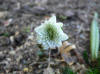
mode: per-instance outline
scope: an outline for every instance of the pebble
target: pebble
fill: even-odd
[[[66,10],[64,14],[68,17],[74,16],[75,14],[75,12],[71,10],[67,10],[67,12]]]
[[[8,18],[8,20],[4,22],[4,24],[6,27],[10,25],[13,20],[11,17],[9,20]]]
[[[4,52],[0,51],[0,55],[4,54],[2,53]]]
[[[4,60],[6,57],[5,55],[0,55],[0,62]]]
[[[15,55],[16,53],[17,52],[13,50],[8,53],[11,55]]]
[[[21,55],[17,58],[17,62],[19,62],[23,57]]]
[[[2,61],[1,63],[0,61],[0,66],[5,66],[9,64],[8,61]]]
[[[4,46],[9,45],[10,41],[9,38],[2,36],[0,38],[0,46]]]
[[[10,40],[12,44],[14,41],[14,36],[10,36]]]
[[[0,18],[6,17],[5,16],[9,13],[6,11],[0,11]]]
[[[7,61],[11,61],[11,58],[7,58],[6,57]]]
[[[24,72],[28,72],[30,70],[28,68],[24,68],[23,70]]]

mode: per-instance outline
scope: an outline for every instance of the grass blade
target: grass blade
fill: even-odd
[[[91,43],[90,41],[91,45],[91,54],[92,60],[96,60],[94,59],[98,58],[99,44],[99,34],[98,21],[97,22],[98,18],[98,12],[97,14],[95,11],[94,16],[91,26],[91,41],[90,39]]]

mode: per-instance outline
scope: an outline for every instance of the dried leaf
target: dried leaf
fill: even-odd
[[[74,46],[76,45],[72,45],[66,41],[65,41],[61,47],[59,48],[59,52],[60,52],[62,57],[64,60],[68,65],[72,65],[74,62],[73,58],[72,57],[69,52],[73,49],[77,48]]]
[[[76,46],[71,44],[66,41],[65,41],[61,47],[60,46],[59,51],[62,55],[62,53],[67,53],[73,49],[77,48],[76,47]]]

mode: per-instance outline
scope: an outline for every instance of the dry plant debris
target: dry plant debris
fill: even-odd
[[[76,52],[76,46],[66,41],[62,43],[64,44],[59,48],[59,51],[61,55],[63,61],[65,61],[74,72],[78,72],[78,74],[85,74],[83,73],[87,70],[84,64],[80,64],[80,63],[84,63],[84,61],[82,57],[81,56],[77,50]],[[73,49],[74,53],[73,55],[75,56],[72,56],[71,53]],[[76,61],[76,59],[77,59],[77,60]],[[81,61],[80,62],[80,60],[81,60]]]
[[[62,61],[63,59],[68,65],[72,65],[74,62],[74,61],[70,53],[71,50],[76,48],[76,46],[71,44],[66,41],[62,43],[64,44],[59,48],[59,51],[62,57]]]

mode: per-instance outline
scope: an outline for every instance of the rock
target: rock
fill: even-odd
[[[10,25],[13,20],[11,17],[9,20],[8,18],[8,20],[4,22],[4,26],[6,26],[6,27]]]
[[[15,39],[15,45],[19,46],[20,45],[24,43],[24,38],[25,40],[26,36],[22,34],[17,34],[19,35],[16,35],[14,39]]]
[[[55,74],[54,70],[50,67],[49,66],[46,70],[45,68],[43,74]]]
[[[5,60],[6,56],[3,54],[1,55],[0,56],[0,62],[4,60]]]
[[[21,54],[16,60],[17,60],[18,63],[22,58]]]
[[[13,50],[8,53],[11,55],[15,55],[16,53],[17,52]]]
[[[67,12],[66,10],[64,14],[68,17],[71,17],[75,15],[75,14],[76,13],[71,10],[67,10]]]
[[[10,44],[10,42],[9,38],[2,36],[0,38],[0,46],[6,46]]]
[[[0,18],[6,17],[5,16],[9,13],[6,11],[0,11]]]
[[[14,43],[14,36],[10,36],[11,45],[12,44]]]
[[[28,72],[30,70],[28,68],[24,68],[23,70],[24,72]]]
[[[6,60],[10,62],[11,60],[11,58],[6,58]]]
[[[0,51],[0,55],[4,54],[2,53],[4,52]]]

